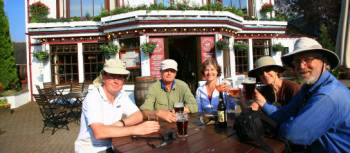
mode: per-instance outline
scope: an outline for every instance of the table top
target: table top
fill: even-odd
[[[176,153],[181,152],[185,153],[200,152],[224,152],[245,153],[249,152],[254,153],[261,153],[266,152],[252,145],[240,142],[237,137],[233,128],[234,117],[228,121],[228,126],[226,129],[222,129],[218,128],[213,125],[204,125],[199,122],[199,114],[191,114],[190,116],[188,128],[188,136],[184,138],[177,137],[176,140],[172,141],[171,143],[159,148],[152,148],[147,142],[154,144],[159,144],[162,142],[158,140],[150,140],[138,139],[136,140],[129,137],[112,138],[113,148],[121,152],[135,152],[139,153],[146,152],[169,153],[173,152]],[[264,139],[267,144],[277,153],[283,152],[285,147],[283,142],[275,139],[266,137]],[[176,132],[176,123],[169,123],[161,122],[161,129],[160,133],[164,133],[166,131],[172,131]]]

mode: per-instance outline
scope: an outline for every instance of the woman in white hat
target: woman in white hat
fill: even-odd
[[[282,106],[287,104],[290,99],[297,93],[300,88],[300,85],[295,82],[288,80],[282,80],[280,77],[280,73],[281,73],[286,69],[281,66],[276,64],[275,60],[270,56],[264,56],[260,58],[255,62],[255,64],[256,68],[250,71],[248,75],[254,77],[255,77],[261,81],[262,83],[266,85],[267,86],[264,86],[259,90],[264,98],[270,103],[274,103],[276,105]],[[258,91],[257,94],[261,94]]]

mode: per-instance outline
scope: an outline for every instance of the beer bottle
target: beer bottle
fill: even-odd
[[[226,106],[224,101],[223,94],[224,93],[220,92],[219,97],[219,102],[217,107],[218,119],[218,127],[222,128],[226,128],[227,126],[227,121]]]

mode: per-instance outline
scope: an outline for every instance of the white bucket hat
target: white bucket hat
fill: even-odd
[[[257,74],[257,72],[260,72],[258,71],[264,68],[269,68],[273,69],[277,72],[280,73],[284,71],[286,69],[281,66],[277,64],[276,63],[274,59],[270,56],[262,56],[264,57],[260,57],[255,63],[256,68],[252,70],[251,69],[248,73],[248,75],[254,77],[258,77]]]
[[[104,65],[103,70],[104,71],[111,74],[128,75],[129,75],[130,72],[127,70],[126,69],[125,65],[122,61],[118,59],[113,58],[108,60],[107,60]]]
[[[339,62],[339,59],[337,55],[333,52],[329,50],[322,47],[316,40],[306,37],[302,37],[298,39],[297,39],[294,45],[294,51],[283,56],[282,55],[281,61],[282,59],[283,64],[289,67],[293,67],[292,63],[294,55],[307,52],[314,52],[322,54],[323,57],[327,59],[327,61],[331,68],[332,69],[338,66]]]
[[[178,65],[176,61],[172,59],[165,59],[167,60],[163,60],[161,63],[161,71],[168,69],[175,69],[173,70],[177,71],[177,67]]]

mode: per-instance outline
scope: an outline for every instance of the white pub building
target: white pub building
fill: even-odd
[[[142,76],[152,76],[159,77],[160,60],[170,58],[176,60],[179,64],[177,77],[187,82],[194,91],[201,78],[200,65],[208,57],[215,57],[222,67],[222,78],[230,78],[236,75],[246,75],[248,71],[254,67],[254,60],[265,55],[270,55],[278,59],[282,53],[271,50],[274,44],[281,44],[287,52],[292,50],[295,39],[285,34],[287,25],[287,21],[275,21],[276,14],[274,10],[265,14],[262,13],[263,6],[267,4],[274,6],[274,0],[146,0],[26,0],[26,17],[28,81],[28,87],[31,94],[37,93],[36,85],[42,86],[45,81],[58,85],[74,82],[79,83],[86,82],[91,83],[99,73],[102,68],[105,58],[99,46],[110,42],[120,47],[116,57],[124,61],[131,74],[124,88],[131,93],[134,89],[135,78]],[[31,5],[38,3],[44,4],[49,8],[48,21],[33,21],[30,11]],[[149,42],[157,44],[152,54],[146,53],[139,49],[141,45]],[[217,5],[219,2],[225,7],[237,8],[243,14],[237,14],[225,9],[218,11],[209,8]],[[39,51],[46,51],[49,56],[48,62],[40,62],[32,55]],[[221,49],[215,46],[220,39],[227,43],[227,47]],[[152,6],[162,6],[169,9],[148,9]],[[236,48],[236,43],[247,47],[244,49]],[[126,11],[120,11],[126,8],[135,8],[137,7],[142,9],[130,9]],[[198,9],[208,5],[208,9]],[[96,19],[95,16],[103,16]]]

